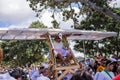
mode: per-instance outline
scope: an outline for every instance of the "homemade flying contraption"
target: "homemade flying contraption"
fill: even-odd
[[[47,40],[49,42],[50,56],[51,63],[50,64],[50,69],[51,69],[53,73],[53,77],[57,79],[57,80],[61,80],[67,73],[75,73],[74,69],[76,68],[80,68],[80,67],[77,61],[74,56],[74,53],[73,52],[69,53],[72,55],[72,63],[70,65],[58,66],[58,63],[54,53],[53,47],[54,48],[53,44],[53,40],[56,35],[60,35],[58,36],[61,37],[67,47],[70,48],[68,42],[68,40],[99,40],[109,37],[116,36],[116,32],[105,32],[97,31],[83,30],[67,29],[54,29],[38,28],[18,28],[20,29],[12,28],[14,29],[10,28],[11,29],[5,28],[1,28],[0,31],[0,40]],[[58,76],[58,71],[62,71],[62,74]]]

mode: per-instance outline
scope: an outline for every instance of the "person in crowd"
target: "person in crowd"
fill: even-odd
[[[101,59],[100,63],[99,61],[99,66],[97,68],[97,72],[100,72],[104,70],[105,68],[106,59]]]
[[[111,80],[120,80],[120,74],[116,75],[118,76],[116,76]]]
[[[93,80],[92,76],[86,71],[80,71],[82,72],[75,73],[70,80]]]
[[[115,63],[109,60],[107,60],[106,63],[106,68],[101,72],[99,74],[96,78],[93,79],[96,80],[110,80],[114,77],[114,73],[112,72],[114,64]]]
[[[117,61],[112,61],[114,62],[113,67],[112,73],[113,72],[116,76],[118,73],[118,71],[117,70],[119,66],[118,67]]]
[[[113,61],[117,61],[117,55],[116,54],[112,54],[111,56],[110,54],[110,60]]]
[[[22,78],[20,77],[22,77],[20,73],[18,73],[20,72],[16,70],[12,72],[11,75],[13,77],[17,80],[22,80]]]
[[[38,70],[32,74],[31,79],[32,80],[37,80],[37,78],[41,76],[42,71],[44,68],[44,66],[40,66]]]
[[[36,80],[51,80],[49,78],[50,72],[48,68],[44,68],[42,71],[41,76],[36,78],[38,79]]]
[[[103,57],[101,53],[99,53],[96,59],[97,62],[98,60],[98,63],[102,61],[101,60],[103,59]]]
[[[7,72],[8,73],[0,73],[0,80],[18,80],[13,77]]]
[[[88,57],[88,59],[86,59],[86,63],[89,67],[91,65],[91,61]]]
[[[120,59],[118,59],[117,62],[117,67],[118,65],[117,72],[119,75],[120,73]]]
[[[120,59],[118,59],[117,62],[118,66],[120,66]]]
[[[120,74],[120,64],[117,69],[117,73]]]
[[[56,58],[60,59],[62,63],[67,62],[69,62],[70,61],[72,57],[70,53],[70,49],[66,49],[63,43],[59,37],[60,36],[55,36],[53,44],[54,48],[54,50],[53,48]],[[66,57],[65,59],[63,58]]]

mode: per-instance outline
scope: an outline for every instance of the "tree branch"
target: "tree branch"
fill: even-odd
[[[83,3],[90,8],[96,11],[108,16],[118,21],[120,21],[120,16],[115,13],[112,11],[108,9],[105,9],[104,11],[104,9],[100,7],[95,5],[95,4],[88,0],[68,0],[71,2],[79,2]],[[66,0],[55,0],[57,2],[64,1]]]

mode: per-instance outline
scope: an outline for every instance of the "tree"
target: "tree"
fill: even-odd
[[[74,23],[74,25],[73,25],[75,29],[93,30],[106,31],[114,31],[118,33],[117,37],[113,38],[110,38],[98,41],[85,41],[85,47],[87,48],[86,53],[90,54],[91,53],[92,55],[92,52],[99,52],[97,51],[107,54],[117,53],[118,54],[120,49],[119,48],[120,45],[118,45],[120,41],[119,33],[120,29],[120,17],[119,8],[110,7],[109,4],[111,2],[116,0],[26,0],[30,2],[30,6],[38,15],[36,16],[39,16],[43,9],[49,9],[54,12],[53,13],[52,17],[54,18],[55,17],[54,14],[56,12],[62,12],[63,17],[63,21],[68,21],[66,20],[72,19]],[[77,44],[75,48],[75,49],[81,51],[79,50],[83,51],[83,48],[79,48],[79,46],[83,44],[83,41],[82,43],[78,41],[77,40]],[[84,15],[87,17],[81,22],[79,22],[79,19],[80,15]],[[80,12],[76,13],[73,7],[76,7],[80,10],[78,11]],[[105,45],[103,47],[99,48],[99,44]]]
[[[1,46],[3,50],[4,54],[4,58],[3,61],[10,63],[13,65],[13,64],[19,66],[28,64],[37,63],[39,62],[40,63],[44,61],[45,61],[45,54],[46,56],[49,50],[48,49],[48,45],[46,41],[34,40],[23,40],[25,41],[21,40],[12,40],[10,41],[6,41],[2,42]],[[28,27],[33,28],[46,28],[46,26],[44,26],[44,24],[38,21],[34,22]]]

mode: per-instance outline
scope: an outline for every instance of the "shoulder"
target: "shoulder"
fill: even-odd
[[[102,77],[106,76],[106,74],[103,70],[102,72],[99,72],[99,75]]]
[[[115,76],[113,72],[109,72],[112,77],[114,77]]]
[[[38,80],[51,80],[49,78],[44,76],[41,76],[36,79]]]

